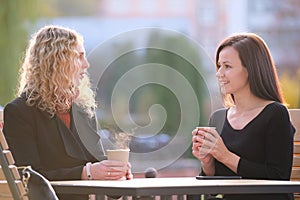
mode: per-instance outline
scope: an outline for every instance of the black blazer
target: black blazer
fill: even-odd
[[[5,106],[4,111],[4,124],[3,131],[13,155],[17,166],[31,165],[33,168],[42,174],[49,180],[68,180],[81,179],[82,168],[89,161],[94,162],[94,161],[106,159],[101,142],[100,137],[96,131],[96,118],[89,118],[83,110],[75,104],[72,105],[71,116],[71,129],[67,128],[60,118],[56,116],[52,117],[45,111],[41,111],[34,106],[27,106],[24,97],[19,97],[14,100]]]

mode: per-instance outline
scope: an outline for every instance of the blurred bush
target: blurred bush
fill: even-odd
[[[28,35],[27,31],[31,23],[36,16],[36,0],[2,0],[0,4],[0,47],[1,51],[0,58],[0,104],[4,105],[14,97],[15,91],[17,87],[17,81],[18,71],[21,61],[23,52],[25,51]]]
[[[283,73],[280,77],[281,84],[283,92],[283,93],[288,104],[288,107],[292,109],[295,108],[300,108],[300,69],[298,69],[297,73],[293,74],[291,74],[287,72]]]

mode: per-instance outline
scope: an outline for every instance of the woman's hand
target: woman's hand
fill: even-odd
[[[193,151],[196,151],[197,147],[198,149],[198,154],[197,158],[204,163],[206,163],[211,162],[212,158],[210,157],[212,157],[225,165],[231,169],[232,171],[237,172],[237,167],[240,157],[233,153],[228,150],[219,134],[218,133],[215,129],[216,128],[208,127],[201,127],[203,128],[198,128],[193,131]]]
[[[193,155],[201,161],[201,167],[203,171],[206,175],[211,175],[212,177],[215,173],[214,157],[210,154],[208,149],[204,147],[206,146],[204,145],[205,139],[205,137],[202,130],[201,132],[199,128],[197,128],[192,131],[193,138],[192,139],[193,144],[192,149],[192,151]]]
[[[224,158],[224,153],[225,155],[229,152],[222,139],[216,130],[212,127],[199,127],[193,131],[193,136],[194,134],[193,140],[193,144],[195,144],[195,148],[198,148],[199,154],[198,158],[204,158],[208,156],[209,154],[221,162],[222,162],[222,158]]]
[[[130,163],[125,163],[121,161],[111,160],[104,160],[100,162],[96,162],[91,165],[91,169],[90,169],[92,177],[95,180],[115,180],[120,179],[124,177],[126,177],[126,179],[132,179],[133,176],[131,172],[131,167]]]
[[[207,151],[203,148],[204,138],[203,133],[198,130],[200,129],[197,128],[192,131],[193,139],[192,137],[193,144],[192,148],[193,152],[192,152],[195,157],[199,159],[202,163],[206,163],[211,162],[211,161],[213,158],[213,156],[208,153],[210,152],[205,152]]]
[[[131,171],[131,164],[129,163],[128,162],[129,168],[126,173],[126,180],[129,180],[133,179],[133,175]]]

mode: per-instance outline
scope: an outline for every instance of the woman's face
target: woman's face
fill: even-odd
[[[77,61],[79,64],[77,71],[75,75],[75,85],[78,86],[80,82],[84,77],[86,75],[86,71],[89,66],[89,64],[86,58],[85,51],[83,44],[79,44],[76,49],[78,53],[78,61]]]
[[[233,47],[229,46],[221,50],[219,54],[218,67],[217,73],[216,74],[221,91],[224,95],[229,94],[235,94],[249,88],[248,77],[248,73],[247,69],[243,66],[239,57],[239,54]]]

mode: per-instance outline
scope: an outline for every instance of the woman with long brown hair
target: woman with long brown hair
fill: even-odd
[[[275,66],[269,50],[262,38],[255,34],[251,33],[242,33],[233,35],[223,40],[217,49],[216,54],[216,74],[218,81],[225,108],[217,111],[212,114],[209,126],[216,126],[217,130],[210,128],[197,128],[192,132],[193,136],[193,155],[201,161],[201,174],[213,176],[240,176],[247,179],[290,180],[293,156],[293,137],[295,130],[290,121],[289,114],[283,98]],[[226,200],[242,199],[245,200],[254,200],[293,199],[292,195],[288,194],[246,194],[244,195],[223,195]],[[225,122],[219,126],[220,120]]]

